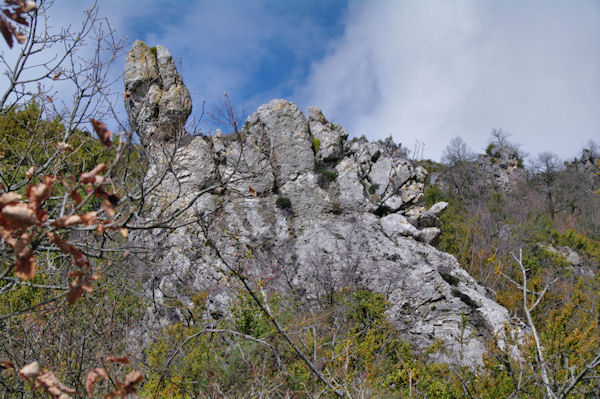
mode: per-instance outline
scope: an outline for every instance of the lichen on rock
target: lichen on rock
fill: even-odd
[[[125,92],[124,98],[125,106],[131,126],[137,133],[143,143],[170,141],[184,133],[184,126],[192,110],[191,96],[175,66],[171,53],[162,45],[150,48],[142,41],[136,39],[127,55],[123,76]]]

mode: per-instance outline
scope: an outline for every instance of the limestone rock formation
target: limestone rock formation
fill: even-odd
[[[167,221],[179,227],[172,229],[150,229],[130,234],[130,239],[149,242],[153,249],[141,260],[151,275],[146,285],[154,304],[147,317],[153,324],[162,324],[185,318],[180,309],[168,305],[173,302],[193,306],[192,296],[199,291],[208,293],[207,314],[214,318],[227,317],[231,301],[239,292],[239,284],[228,271],[232,267],[243,272],[250,281],[261,281],[263,290],[298,296],[307,301],[318,301],[345,287],[354,287],[384,293],[392,305],[387,315],[407,340],[423,349],[440,338],[449,350],[445,359],[470,364],[481,363],[487,340],[494,335],[502,337],[504,325],[511,323],[508,311],[490,298],[490,294],[462,269],[455,258],[429,245],[439,234],[438,216],[448,204],[439,203],[428,209],[421,203],[427,171],[406,159],[401,147],[389,140],[370,143],[363,139],[348,140],[344,129],[329,122],[318,108],[310,108],[308,121],[295,104],[282,100],[273,100],[249,116],[239,133],[190,138],[179,147],[165,143],[171,158],[156,162],[147,175],[148,181],[162,181],[148,199],[149,211],[138,220],[140,224]],[[158,124],[151,137],[162,137]]]
[[[483,174],[487,179],[489,184],[497,185],[501,191],[509,191],[515,185],[525,181],[527,174],[523,167],[522,160],[517,150],[506,146],[498,146],[490,145],[485,154],[478,155],[477,160],[479,167]]]
[[[191,96],[180,75],[177,71],[171,54],[164,46],[148,47],[144,42],[136,40],[127,55],[123,77],[125,89],[124,100],[130,123],[143,142],[156,141],[167,141],[171,140],[183,132],[183,128],[192,110]]]

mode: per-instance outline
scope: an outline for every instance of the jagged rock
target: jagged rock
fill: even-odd
[[[437,227],[426,227],[422,229],[419,232],[418,236],[416,238],[421,241],[430,244],[435,244],[437,239],[440,235],[441,233],[441,229]]]
[[[343,155],[343,143],[348,136],[347,132],[341,127],[329,122],[323,115],[321,111],[318,107],[309,107],[309,130],[313,138],[313,149],[316,150],[316,158],[317,162],[328,162],[340,160]]]
[[[294,179],[300,174],[314,170],[314,158],[311,139],[305,117],[295,104],[282,100],[272,100],[269,104],[259,107],[257,111],[248,118],[242,130],[242,134],[256,136],[256,143],[264,143],[270,154],[270,160],[274,171],[277,184],[281,186],[286,182]]]
[[[561,256],[566,261],[568,265],[567,267],[575,272],[575,274],[587,277],[594,277],[596,273],[595,272],[582,258],[578,253],[568,246],[562,246],[556,247],[550,244],[539,243],[538,245],[545,250],[557,255]]]
[[[400,214],[392,214],[381,218],[380,223],[383,229],[384,233],[388,236],[392,236],[398,234],[402,236],[415,237],[419,237],[420,231],[408,221],[406,217]]]
[[[184,130],[184,126],[192,110],[191,96],[175,66],[172,56],[166,48],[160,45],[150,48],[142,41],[136,40],[127,55],[123,77],[125,89],[124,103],[130,123],[140,137],[143,143],[154,141],[169,141],[182,134]]]
[[[503,191],[508,191],[517,184],[525,181],[527,174],[523,167],[522,160],[517,150],[506,146],[496,146],[490,145],[485,154],[478,155],[477,160],[480,169],[490,184],[495,184]]]
[[[430,209],[420,215],[418,221],[418,225],[421,227],[439,227],[439,217],[443,211],[450,205],[446,202],[439,202],[434,204]]]
[[[151,250],[138,256],[150,275],[145,286],[154,302],[147,319],[154,326],[186,318],[177,307],[168,306],[174,301],[193,307],[192,295],[200,291],[208,293],[206,308],[209,318],[227,317],[232,299],[239,294],[239,286],[228,271],[230,266],[242,271],[250,281],[262,281],[264,291],[300,294],[305,301],[316,301],[345,287],[356,287],[384,293],[392,305],[386,315],[405,337],[418,348],[425,348],[437,340],[443,340],[449,350],[447,360],[473,365],[481,363],[488,339],[496,335],[502,340],[505,325],[510,323],[509,311],[488,298],[488,293],[461,268],[454,257],[439,251],[430,245],[441,232],[437,227],[420,228],[418,221],[437,217],[445,206],[441,202],[427,211],[421,201],[426,172],[408,161],[402,148],[389,140],[370,143],[360,138],[346,143],[343,129],[327,127],[327,121],[317,109],[312,109],[308,122],[296,105],[283,100],[273,100],[252,114],[237,134],[188,138],[177,148],[165,143],[169,157],[155,161],[146,178],[153,181],[161,177],[159,186],[148,200],[150,207],[138,220],[141,225],[173,220],[177,229],[140,229],[130,235],[130,239],[148,242]],[[321,146],[314,154],[312,137],[322,137]],[[155,122],[150,119],[139,121],[143,125]]]

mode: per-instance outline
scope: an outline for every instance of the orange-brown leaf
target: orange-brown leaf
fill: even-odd
[[[106,170],[106,165],[103,163],[101,163],[98,165],[89,172],[82,173],[80,177],[80,182],[83,183],[96,183],[97,181],[96,176],[97,178],[98,173],[100,173]]]
[[[125,364],[129,364],[130,362],[127,356],[120,356],[122,357],[114,356],[110,356],[105,359],[107,363],[108,362],[118,363]]]
[[[70,193],[70,198],[78,205],[82,202],[82,198],[80,194],[76,190],[72,190]]]
[[[112,148],[111,138],[112,132],[106,128],[105,124],[93,118],[92,117],[90,121],[98,137],[102,144],[108,148]]]
[[[248,186],[249,192],[252,196],[257,197],[257,193],[255,189],[254,189],[250,186]]]
[[[26,191],[26,196],[32,206],[35,208],[39,207],[41,203],[49,198],[52,185],[56,179],[52,176],[44,176],[44,182],[28,187]]]
[[[94,387],[99,377],[101,377],[106,380],[108,380],[108,375],[105,369],[97,367],[89,372],[86,378],[86,382],[85,387],[86,387],[86,391],[90,397],[93,395]]]
[[[126,394],[136,393],[135,386],[138,384],[145,378],[143,376],[139,371],[135,370],[129,373],[125,376],[124,385],[123,387],[125,391],[125,395]]]
[[[15,192],[10,192],[0,195],[0,211],[4,206],[14,204],[21,200],[22,196],[19,194]]]
[[[108,199],[104,199],[102,203],[102,207],[109,218],[113,218],[115,216],[115,212],[114,208],[112,204]]]
[[[60,228],[68,227],[73,225],[82,224],[89,225],[93,224],[97,222],[97,216],[96,212],[89,212],[89,213],[78,215],[78,214],[67,216],[62,217],[56,220],[51,224],[54,226]]]
[[[72,305],[76,303],[78,299],[82,296],[83,292],[83,290],[79,287],[75,287],[71,289],[67,292],[66,296],[68,303]]]
[[[61,237],[56,235],[52,232],[48,232],[47,235],[48,239],[52,242],[57,245],[62,252],[66,254],[71,254],[75,249],[74,247]]]
[[[19,375],[23,378],[31,383],[33,383],[40,373],[40,370],[39,363],[36,361],[33,362],[25,366],[20,370],[19,371]]]
[[[34,210],[30,208],[27,204],[23,203],[17,203],[2,207],[2,215],[7,219],[17,228],[23,228],[31,226],[37,222],[36,218],[36,214]]]
[[[128,395],[136,393],[136,385],[140,383],[144,377],[139,371],[135,370],[126,375],[125,379],[123,383],[117,382],[118,389],[106,395],[104,399],[110,399],[114,398],[118,396],[122,398],[126,397]]]
[[[15,265],[14,274],[19,277],[26,280],[32,279],[35,275],[36,264],[33,255],[33,251],[28,247],[18,254]]]
[[[62,384],[54,374],[54,373],[48,370],[44,369],[40,375],[35,379],[34,389],[41,387],[54,398],[59,399],[66,399],[71,397],[68,394],[74,394],[77,392],[73,389],[69,388]]]
[[[0,369],[5,369],[14,368],[14,367],[13,363],[8,360],[0,360]]]

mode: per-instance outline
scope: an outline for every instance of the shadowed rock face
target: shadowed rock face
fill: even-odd
[[[136,40],[127,56],[123,77],[125,89],[124,100],[130,123],[144,143],[168,141],[183,133],[185,124],[192,110],[191,96],[175,66],[172,56],[166,48],[160,45],[150,48],[142,41]]]
[[[346,286],[383,292],[392,304],[387,316],[412,344],[423,349],[438,339],[444,340],[450,354],[444,359],[473,365],[480,363],[488,339],[497,333],[501,338],[504,325],[511,322],[507,310],[489,298],[488,293],[460,267],[455,258],[429,245],[439,234],[438,217],[448,204],[439,203],[428,209],[422,204],[423,188],[427,172],[406,159],[401,147],[389,140],[370,143],[362,139],[348,141],[345,129],[329,123],[318,108],[311,108],[308,120],[295,104],[282,100],[273,100],[249,116],[239,134],[189,138],[185,145],[173,150],[173,159],[157,159],[146,177],[150,182],[161,176],[160,188],[147,200],[152,205],[145,220],[168,220],[170,214],[178,213],[178,229],[157,229],[129,235],[132,240],[143,240],[153,247],[147,258],[141,260],[153,275],[146,286],[155,304],[148,314],[149,322],[156,325],[186,317],[166,304],[174,300],[192,307],[191,295],[201,290],[208,293],[207,310],[214,317],[227,317],[230,302],[239,292],[238,283],[232,279],[224,262],[243,271],[251,281],[261,281],[264,290],[299,296],[306,301],[317,301]],[[213,248],[217,248],[223,258],[217,257]],[[166,176],[162,165],[170,165]]]

